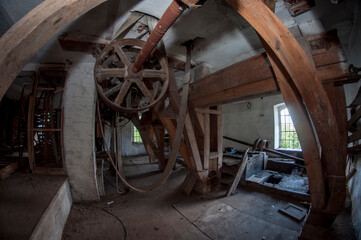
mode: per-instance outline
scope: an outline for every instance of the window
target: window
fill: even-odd
[[[283,102],[282,104],[274,105],[275,121],[275,148],[296,149],[300,150],[301,146],[291,117],[287,108]]]
[[[131,142],[136,143],[142,143],[142,140],[139,132],[137,128],[133,125],[132,132],[133,141]]]

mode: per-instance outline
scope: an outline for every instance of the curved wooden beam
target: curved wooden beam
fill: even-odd
[[[322,149],[322,158],[321,156],[322,167],[326,172],[327,180],[325,180],[327,190],[326,206],[316,211],[313,210],[307,221],[316,224],[321,224],[316,219],[319,217],[324,220],[326,215],[334,219],[337,213],[342,209],[345,197],[345,175],[344,162],[342,150],[338,145],[340,143],[337,123],[333,108],[322,84],[318,81],[316,71],[306,54],[293,36],[277,17],[276,15],[271,12],[261,0],[226,0],[231,6],[251,24],[269,47],[270,51],[275,55],[286,71],[300,95],[310,115]],[[317,211],[318,217],[312,215]],[[332,220],[327,222],[332,223]]]
[[[319,209],[323,208],[325,205],[325,188],[324,176],[316,139],[307,111],[300,96],[299,95],[297,90],[291,84],[290,78],[280,62],[262,38],[260,37],[267,53],[270,61],[286,105],[292,117],[293,122],[297,132],[297,134],[301,144],[304,159],[309,180],[309,184],[312,206]]]
[[[13,81],[30,58],[36,54],[43,45],[47,42],[58,32],[67,25],[88,11],[106,1],[108,0],[45,0],[16,23],[0,38],[0,101]]]

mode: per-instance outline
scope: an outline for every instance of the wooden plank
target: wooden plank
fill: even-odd
[[[273,78],[272,70],[268,67],[266,59],[266,54],[262,53],[250,58],[234,64],[230,66],[220,70],[201,79],[191,84],[191,94],[189,100],[192,102],[194,98],[201,98],[209,95],[209,92],[215,92],[214,89],[218,92],[228,89],[262,80]],[[241,72],[247,72],[247,74],[238,74]]]
[[[59,132],[62,130],[60,129],[55,129],[41,128],[33,128],[32,131],[37,132]]]
[[[357,110],[351,117],[348,121],[348,128],[351,128],[353,124],[357,122],[361,117],[361,108],[358,108]]]
[[[241,85],[221,91],[218,91],[218,89],[212,89],[215,91],[209,91],[207,95],[200,97],[198,97],[196,92],[192,92],[189,102],[189,107],[202,107],[218,105],[239,101],[271,95],[278,94],[280,93],[279,87],[274,78],[270,78],[268,79],[254,82],[243,85]]]
[[[323,84],[330,83],[336,83],[341,84],[349,79],[349,76],[348,67],[347,63],[341,62],[340,63],[336,63],[328,65],[317,67],[317,70],[318,78]]]
[[[217,115],[217,143],[218,161],[218,168],[219,170],[222,166],[223,158],[223,120],[222,122],[223,117],[222,114],[218,114],[220,115]],[[221,112],[222,112],[222,106],[217,106],[217,110]]]
[[[291,218],[295,219],[299,222],[306,216],[307,212],[307,210],[303,208],[297,206],[293,204],[288,204],[286,208],[282,209],[279,209],[280,212],[286,215],[291,217]]]
[[[136,113],[132,115],[131,120],[132,122],[138,130],[142,139],[143,143],[147,146],[150,146],[145,148],[150,151],[152,152],[159,158],[161,158],[161,154],[159,149],[157,145],[154,142],[152,138],[152,136],[150,136],[145,127],[140,121],[138,117],[138,113]]]
[[[38,87],[37,90],[51,91],[54,91],[56,89],[52,88],[40,87]]]
[[[153,125],[153,128],[157,142],[159,148],[161,152],[161,157],[163,158],[159,159],[159,160],[158,164],[160,169],[164,169],[163,166],[165,166],[165,158],[164,154],[165,142],[165,135],[163,126],[159,127],[154,127]]]
[[[227,197],[231,195],[234,194],[235,191],[237,187],[244,172],[245,171],[248,160],[248,153],[249,149],[247,149],[244,153],[242,160],[242,162],[237,171],[236,175],[235,175],[231,185],[226,194],[226,198]]]
[[[346,62],[347,59],[340,42],[336,30],[332,30],[327,32],[311,36],[307,40],[310,46],[311,51],[316,68],[317,67],[325,66],[341,62]]]
[[[221,74],[216,77],[213,81],[222,83],[223,87],[219,88],[217,84],[210,84],[207,77],[199,80],[197,83],[197,89],[208,89],[207,93],[203,96],[199,96],[197,90],[193,88],[193,83],[191,86],[192,90],[190,93],[189,107],[201,107],[210,106],[228,103],[271,95],[278,94],[280,93],[279,87],[275,77],[273,75],[267,79],[263,78],[268,76],[267,71],[263,71],[267,74],[265,76],[260,75],[254,79],[250,78],[243,82],[240,76],[240,79],[227,78],[228,74],[236,71],[233,68],[230,73],[226,72],[224,76]],[[337,63],[329,65],[323,66],[317,68],[318,80],[324,84],[329,83],[341,84],[348,81],[349,77],[347,63]],[[207,76],[213,78],[213,74]],[[249,64],[247,61],[242,64]],[[251,71],[258,71],[256,68]],[[250,74],[251,78],[255,74]],[[238,63],[241,65],[243,61]],[[236,77],[237,74],[233,73]],[[235,68],[238,66],[234,65]],[[272,75],[272,68],[271,70],[270,69]]]
[[[210,149],[210,115],[206,113],[207,114],[203,114],[204,118],[204,140],[203,157],[203,166],[204,170],[209,170]]]
[[[354,132],[352,135],[348,136],[347,141],[349,143],[353,143],[351,142],[357,141],[361,139],[361,130],[357,130],[359,131]]]
[[[162,148],[160,148],[159,143],[154,139],[155,135],[155,133],[153,128],[150,124],[146,130],[147,133],[150,138],[157,146],[159,150],[159,154],[158,155],[159,157],[163,156],[164,152]],[[146,143],[144,143],[144,145],[149,155],[149,163],[153,163],[156,162],[156,156],[154,152],[152,150],[150,146]],[[164,168],[162,167],[164,167],[161,162],[161,159],[159,159],[159,164],[160,168],[158,169],[163,170]],[[144,125],[146,124],[141,123]]]
[[[355,169],[354,167],[348,175],[347,175],[346,179],[346,183],[348,183],[356,173],[357,171],[356,167]]]
[[[17,171],[19,167],[19,163],[17,162],[13,162],[15,163],[12,163],[8,165],[0,170],[0,179],[3,180],[10,176],[13,173]]]
[[[93,49],[97,48],[98,46],[101,50],[102,49],[111,42],[108,40],[97,37],[84,35],[61,35],[58,40],[61,46],[64,50],[71,51],[80,52],[91,53]]]
[[[192,169],[199,172],[199,175],[200,179],[204,179],[203,174],[200,172],[204,170],[203,169],[202,161],[200,155],[193,127],[189,114],[187,112],[186,116],[185,125],[185,136],[184,134],[186,144],[188,151],[192,155],[191,162],[194,168]],[[174,72],[170,70],[170,75],[169,94],[171,103],[174,108],[174,109],[177,113],[179,110],[180,96],[178,95],[177,86],[175,81]]]
[[[175,57],[169,56],[167,56],[168,60],[168,66],[174,69],[181,70],[181,71],[185,71],[185,61],[182,60]],[[193,61],[191,61],[191,67],[192,69],[195,65],[195,62]]]
[[[211,109],[207,108],[195,108],[194,110],[198,113],[209,114],[213,114],[217,115],[222,114],[222,111],[218,110]]]
[[[13,81],[30,58],[35,55],[44,44],[50,40],[53,36],[67,25],[91,9],[106,1],[107,0],[75,0],[71,1],[61,0],[45,0],[17,22],[0,38],[0,70],[0,101]]]
[[[197,175],[190,173],[186,176],[186,178],[183,183],[182,186],[183,191],[186,196],[189,196],[195,185],[198,179]]]

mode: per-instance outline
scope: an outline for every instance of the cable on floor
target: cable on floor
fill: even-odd
[[[109,214],[110,215],[111,215],[117,219],[122,225],[124,230],[124,234],[125,234],[124,240],[126,240],[128,235],[127,229],[125,225],[121,219],[117,216],[111,212],[105,209],[106,208],[101,208],[101,210]]]

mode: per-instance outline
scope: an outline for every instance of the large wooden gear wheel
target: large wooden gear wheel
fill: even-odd
[[[133,64],[145,42],[137,39],[122,39],[109,44],[99,55],[96,61],[94,71],[94,77],[97,90],[102,100],[111,108],[118,111],[132,112],[146,110],[158,102],[165,94],[169,85],[169,73],[167,61],[163,55],[156,48],[146,62],[143,64],[143,68],[135,74],[132,70]]]

